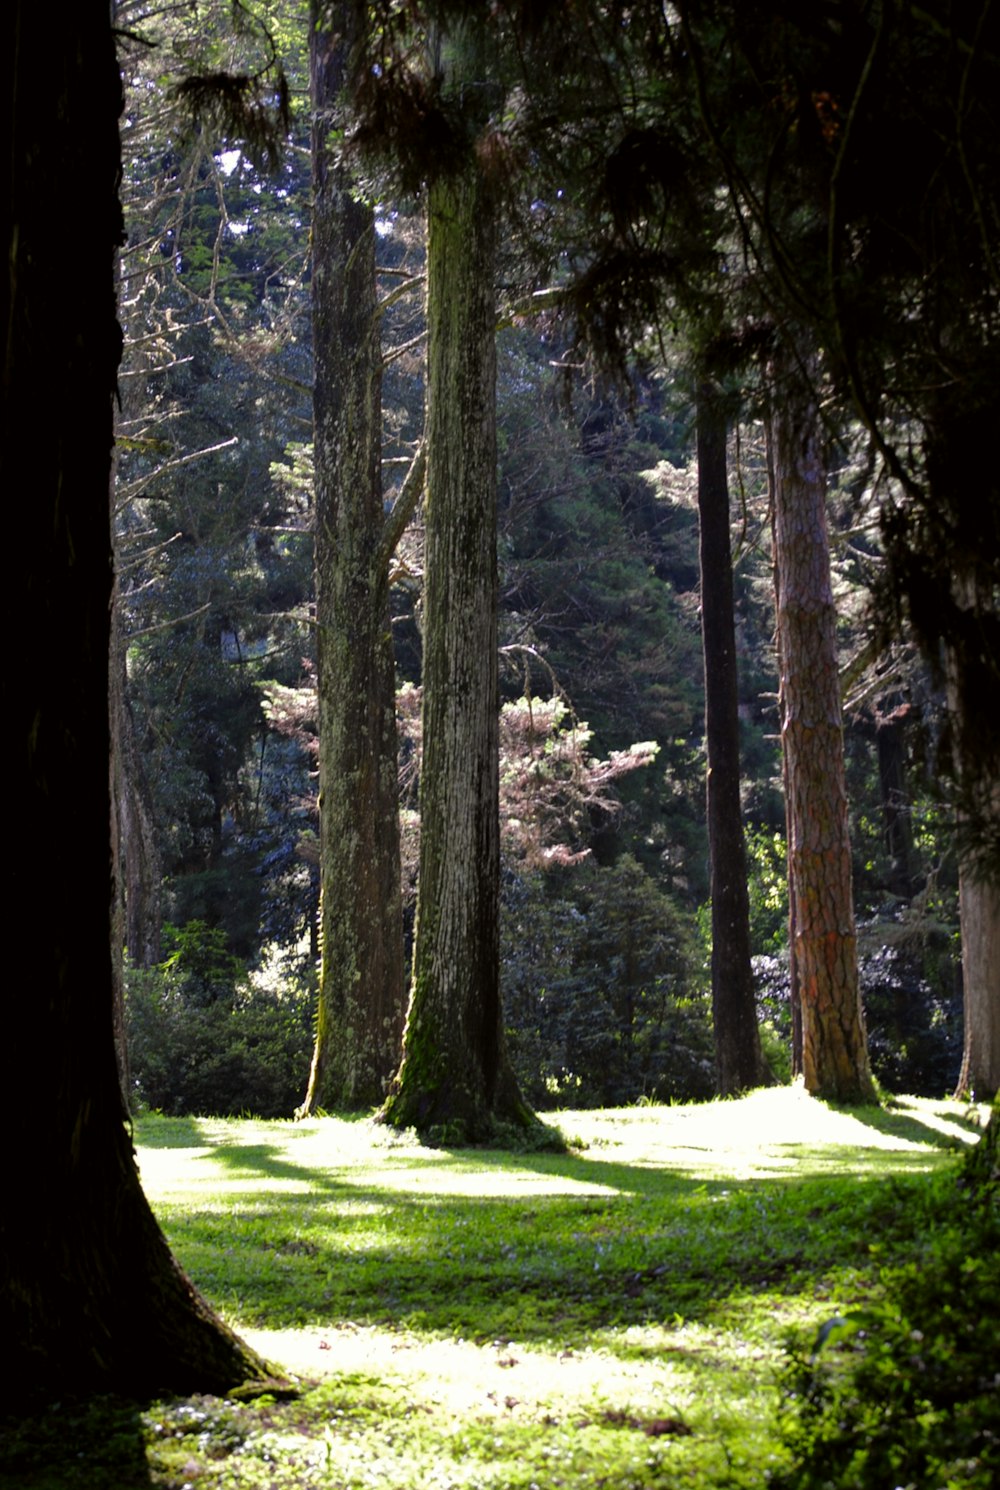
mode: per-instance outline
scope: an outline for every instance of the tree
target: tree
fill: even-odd
[[[740,797],[739,720],[726,450],[727,422],[718,390],[706,383],[699,388],[697,441],[702,631],[704,654],[707,773],[706,801],[710,850],[712,925],[712,995],[718,1090],[721,1095],[731,1095],[766,1082],[770,1076],[761,1051],[751,962],[747,868]]]
[[[117,413],[115,516],[116,624],[126,683],[118,719],[123,874],[131,966],[155,963],[161,916],[177,924],[198,918],[225,927],[233,951],[253,957],[262,924],[273,934],[282,909],[304,923],[310,876],[298,868],[276,804],[281,786],[292,787],[292,752],[267,732],[258,685],[264,676],[293,680],[307,646],[298,619],[311,588],[312,548],[306,510],[269,479],[269,467],[299,423],[311,386],[303,224],[309,187],[302,148],[283,149],[288,129],[301,144],[301,123],[274,118],[276,48],[294,80],[307,37],[266,30],[281,21],[218,0],[182,13],[121,0],[115,8],[125,89],[122,196],[127,238],[119,259],[124,342]],[[244,115],[193,129],[184,88],[226,67],[243,75]]]
[[[857,941],[853,908],[836,632],[837,615],[831,587],[826,518],[826,469],[822,451],[820,413],[811,381],[816,376],[816,360],[804,358],[794,343],[785,342],[776,353],[773,413],[774,475],[773,499],[778,647],[781,669],[781,729],[787,798],[789,899],[792,906],[795,972],[801,1009],[803,1075],[808,1092],[849,1104],[876,1100],[869,1066],[858,978]]]
[[[990,1100],[1000,1089],[1000,1016],[997,1011],[1000,1000],[1000,886],[969,868],[960,871],[960,914],[961,920],[964,1022],[962,1063],[955,1095]]]
[[[143,1195],[123,1116],[112,1038],[112,979],[109,942],[108,677],[110,554],[107,508],[112,431],[111,404],[121,345],[114,304],[112,256],[121,234],[117,122],[122,93],[105,4],[60,5],[55,12],[18,3],[4,63],[15,147],[8,155],[10,303],[3,394],[3,459],[30,450],[33,480],[21,508],[24,525],[18,613],[29,619],[36,646],[27,650],[17,693],[27,717],[24,798],[32,829],[25,847],[18,920],[33,960],[33,990],[16,1003],[9,1039],[10,1077],[5,1087],[17,1208],[6,1208],[0,1250],[3,1326],[11,1384],[18,1390],[108,1388],[222,1391],[266,1373],[264,1365],[213,1315],[177,1266]],[[89,229],[74,240],[74,273],[66,273],[66,225],[85,222]],[[54,861],[67,892],[55,907],[49,893]]]
[[[351,5],[313,2],[310,27],[314,190],[312,237],[314,358],[316,608],[319,724],[321,912],[321,975],[315,1051],[302,1115],[319,1107],[372,1105],[381,1101],[398,1061],[404,1009],[404,966],[399,840],[394,658],[389,613],[388,552],[385,544],[381,473],[381,351],[376,286],[374,212],[356,191],[346,166],[336,157],[334,135],[348,57],[354,42]]]
[[[845,11],[835,20],[825,8],[751,7],[693,1],[681,7],[684,40],[693,64],[706,140],[721,164],[741,240],[760,271],[761,296],[772,316],[807,322],[837,384],[873,438],[884,468],[881,531],[887,561],[880,607],[883,629],[907,627],[942,681],[947,670],[952,712],[938,771],[964,822],[965,882],[982,887],[1000,880],[1000,745],[992,722],[1000,706],[1000,499],[996,463],[990,459],[1000,358],[998,137],[993,116],[1000,55],[1000,14],[989,2],[928,8],[902,3]],[[963,896],[963,940],[967,943],[969,1029],[994,1052],[1000,1047],[1000,1008],[990,941],[996,911],[978,888]]]
[[[497,640],[495,272],[500,201],[488,154],[493,138],[494,87],[485,70],[482,28],[470,20],[442,40],[442,65],[448,69],[449,106],[460,102],[452,155],[427,167],[436,171],[427,188],[427,272],[428,380],[420,858],[413,973],[400,1068],[380,1116],[394,1126],[441,1127],[453,1135],[473,1139],[488,1135],[498,1120],[524,1126],[535,1120],[517,1088],[505,1048],[499,976],[499,793]]]

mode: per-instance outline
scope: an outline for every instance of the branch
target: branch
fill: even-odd
[[[160,543],[150,547],[131,557],[126,562],[121,556],[116,556],[116,572],[119,578],[144,564],[184,536],[179,532]],[[160,576],[156,576],[145,584],[122,594],[122,599],[130,599],[148,585],[157,582]]]
[[[403,484],[402,489],[385,522],[375,556],[375,574],[380,579],[388,575],[389,563],[416,508],[424,489],[427,460],[426,441],[421,441]]]
[[[414,275],[385,295],[376,308],[376,315],[381,316],[414,288],[425,283],[426,275]]]
[[[413,338],[399,346],[390,350],[383,355],[382,362],[384,368],[421,344],[426,338],[426,329]]]
[[[513,303],[500,314],[496,326],[497,330],[509,328],[515,324],[516,320],[539,314],[545,310],[558,307],[563,304],[566,298],[566,290],[561,287],[550,287],[545,289],[536,291],[527,297]]]
[[[114,512],[116,517],[142,489],[168,472],[186,465],[204,457],[237,444],[239,438],[234,436],[218,444],[199,450],[165,463],[150,474],[131,483],[122,489],[120,500],[116,501]]]
[[[193,611],[180,616],[167,619],[161,622],[150,625],[128,633],[127,640],[130,642],[140,637],[165,630],[193,619],[208,612],[211,608],[211,602],[207,602]]]

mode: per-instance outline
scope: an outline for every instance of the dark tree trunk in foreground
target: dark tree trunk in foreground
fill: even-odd
[[[425,598],[423,682],[423,754],[420,785],[421,834],[414,967],[402,1065],[381,1117],[396,1126],[441,1127],[455,1139],[488,1137],[496,1120],[528,1125],[534,1119],[520,1095],[506,1055],[499,980],[499,867],[494,264],[497,208],[480,168],[470,164],[462,174],[430,186],[428,204],[428,463],[425,523]]]
[[[20,488],[21,538],[17,606],[27,641],[15,697],[24,719],[26,754],[17,782],[26,826],[19,850],[14,922],[29,974],[17,990],[6,1029],[4,1093],[8,1162],[0,1260],[0,1327],[8,1392],[163,1389],[221,1391],[266,1374],[262,1363],[210,1312],[174,1261],[140,1188],[117,1081],[112,1023],[108,672],[111,578],[108,518],[112,394],[120,350],[112,283],[112,255],[122,227],[117,197],[119,84],[106,3],[90,1],[44,8],[19,2],[7,30],[5,98],[12,100],[13,150],[9,150],[9,311],[3,397],[2,457],[27,456],[31,476]],[[3,489],[16,489],[8,470]]]
[[[766,1083],[771,1077],[761,1051],[751,961],[746,859],[740,793],[739,717],[726,449],[727,421],[711,387],[699,391],[697,445],[702,637],[704,658],[707,762],[707,815],[710,852],[712,923],[712,993],[718,1094],[732,1095]]]
[[[787,797],[789,894],[793,908],[794,953],[801,1005],[803,1073],[808,1092],[847,1104],[875,1101],[859,989],[856,930],[854,920],[836,633],[826,519],[826,478],[818,403],[808,381],[808,363],[786,348],[779,356],[772,420],[774,444],[774,538],[778,577],[776,597],[782,702],[782,739]]]
[[[313,127],[312,297],[314,338],[315,542],[318,666],[321,892],[321,975],[316,1043],[307,1094],[300,1115],[318,1108],[373,1106],[382,1100],[399,1058],[405,998],[398,806],[395,674],[388,599],[388,566],[380,545],[384,523],[381,477],[381,355],[375,269],[375,234],[372,208],[354,196],[348,171],[334,159],[330,140],[352,39],[345,25],[352,6],[314,6],[310,36]]]

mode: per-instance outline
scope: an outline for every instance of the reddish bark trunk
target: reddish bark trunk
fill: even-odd
[[[794,908],[794,953],[801,1005],[803,1074],[807,1091],[849,1104],[875,1100],[860,1000],[851,872],[836,633],[837,616],[832,593],[826,518],[826,480],[819,409],[810,381],[817,368],[788,346],[776,358],[774,433],[774,536],[778,574],[777,609],[782,703],[782,730],[789,828],[788,853],[790,903]]]

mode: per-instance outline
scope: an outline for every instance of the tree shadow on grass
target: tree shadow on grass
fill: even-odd
[[[688,1172],[544,1155],[520,1156],[515,1165],[526,1181],[549,1178],[565,1189],[511,1191],[511,1156],[495,1156],[500,1195],[448,1193],[439,1158],[431,1189],[416,1179],[382,1185],[372,1174],[330,1176],[321,1172],[308,1193],[237,1192],[208,1210],[174,1209],[162,1218],[172,1244],[198,1285],[246,1327],[324,1329],[337,1322],[490,1340],[507,1338],[588,1348],[596,1331],[667,1325],[678,1317],[705,1322],[720,1319],[753,1294],[813,1300],[819,1290],[869,1267],[869,1244],[876,1239],[891,1250],[905,1247],[909,1222],[899,1189],[883,1184],[884,1172],[767,1176],[738,1181]]]
[[[930,1121],[921,1115],[920,1109],[909,1109],[896,1105],[885,1108],[867,1107],[860,1109],[840,1109],[848,1112],[867,1127],[885,1135],[941,1150],[964,1153],[981,1130],[975,1116],[951,1112],[934,1114]],[[954,1132],[942,1131],[938,1125],[945,1122],[954,1128]]]
[[[165,1116],[158,1114],[140,1117],[134,1126],[133,1143],[151,1149],[200,1148],[213,1144],[213,1139],[207,1135],[199,1118],[192,1116]]]
[[[341,1181],[333,1178],[327,1170],[312,1168],[289,1161],[280,1145],[261,1143],[216,1147],[208,1157],[235,1177],[259,1177],[263,1179],[299,1181],[308,1184],[311,1190],[327,1192],[343,1188]]]

